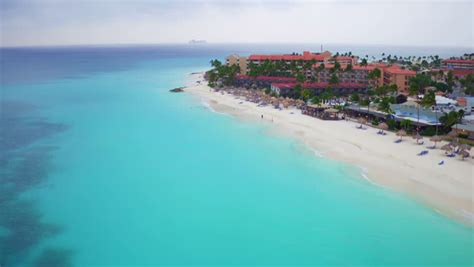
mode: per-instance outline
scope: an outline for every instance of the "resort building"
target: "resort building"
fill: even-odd
[[[383,75],[379,79],[373,80],[368,80],[369,73],[378,67],[374,65],[360,66],[362,65],[352,65],[352,70],[347,70],[348,64],[340,64],[341,68],[339,71],[335,72],[334,71],[334,64],[324,64],[324,69],[321,69],[321,62],[313,65],[311,76],[315,78],[319,82],[329,82],[330,78],[334,72],[339,78],[339,82],[348,83],[365,84],[367,88],[369,85],[374,86],[379,86],[383,84]],[[381,71],[382,73],[382,68],[379,68]]]
[[[265,61],[282,61],[287,64],[291,64],[292,62],[296,62],[303,61],[301,62],[310,61],[319,62],[323,62],[327,60],[331,57],[331,52],[327,51],[320,53],[313,53],[308,51],[304,51],[303,54],[299,54],[295,53],[291,54],[287,54],[265,55],[261,55],[257,54],[248,56],[248,61],[254,64],[258,65]]]
[[[230,66],[231,65],[238,65],[240,68],[240,73],[242,74],[246,74],[247,72],[247,57],[243,57],[236,54],[235,54],[228,56],[226,59],[226,64]]]
[[[474,60],[466,59],[449,59],[447,60],[443,60],[442,63],[441,69],[445,74],[450,71],[452,71],[453,75],[458,78],[463,78],[468,75],[470,74],[474,74]]]
[[[383,84],[386,85],[392,84],[396,84],[398,89],[398,93],[401,94],[408,95],[409,84],[409,80],[410,78],[415,76],[417,72],[409,70],[400,68],[398,65],[392,65],[392,66],[384,68],[382,73],[383,79]]]
[[[356,56],[335,56],[327,59],[324,63],[327,64],[335,64],[336,61],[342,65],[346,65],[349,64],[356,65],[358,61],[358,57]]]
[[[449,59],[447,60],[443,60],[442,62],[442,66],[444,69],[451,70],[474,70],[474,60],[458,59]]]

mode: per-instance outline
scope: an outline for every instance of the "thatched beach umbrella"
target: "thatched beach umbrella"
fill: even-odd
[[[461,144],[460,146],[459,144],[459,149],[465,151],[469,151],[471,150],[471,146],[466,144]]]
[[[417,132],[413,137],[413,139],[415,139],[418,145],[419,140],[423,139],[423,137]]]
[[[366,122],[368,121],[364,118],[362,117],[358,119],[358,121],[360,124],[359,128],[362,129],[364,124],[368,123]]]
[[[378,126],[379,129],[384,130],[388,130],[389,126],[385,123],[380,123]]]
[[[456,140],[452,140],[449,144],[453,149],[453,150],[457,147],[459,146],[459,142]]]
[[[400,137],[400,140],[402,140],[403,136],[406,136],[407,134],[405,130],[400,130],[395,134]]]
[[[470,153],[465,150],[461,150],[459,153],[461,156],[463,161],[466,157],[467,159],[470,155]]]
[[[440,149],[445,151],[446,155],[448,151],[452,151],[453,149],[453,148],[450,144],[447,144],[443,145]]]
[[[366,119],[362,117],[358,119],[358,122],[361,124],[366,124],[367,123],[367,119]]]
[[[443,140],[444,139],[440,136],[434,135],[436,136],[431,137],[430,140],[430,141],[434,142],[434,147],[436,147],[437,142],[439,142]]]

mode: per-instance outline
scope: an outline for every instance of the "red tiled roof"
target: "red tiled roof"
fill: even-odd
[[[353,58],[349,56],[338,56],[334,58],[337,60],[352,60]],[[333,61],[333,58],[332,59]]]
[[[474,64],[474,60],[470,60],[456,59],[449,59],[447,60],[443,60],[443,62],[450,63],[465,63]]]
[[[258,61],[267,60],[271,60],[269,61],[276,60],[287,60],[292,61],[301,60],[305,61],[312,60],[318,60],[322,61],[324,60],[324,56],[318,53],[310,53],[305,51],[302,55],[281,54],[271,55],[251,55],[247,58],[250,60],[260,60]]]
[[[390,74],[410,75],[416,75],[416,72],[411,70],[406,69],[402,69],[397,65],[393,65],[391,66],[386,68],[385,71]]]
[[[454,76],[465,76],[470,74],[474,74],[474,69],[454,69],[456,70],[452,70]]]
[[[385,63],[371,63],[370,65],[374,66],[378,68],[386,68],[389,66]]]

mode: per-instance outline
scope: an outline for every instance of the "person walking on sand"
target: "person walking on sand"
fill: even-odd
[[[261,114],[261,119],[263,119],[263,114]]]

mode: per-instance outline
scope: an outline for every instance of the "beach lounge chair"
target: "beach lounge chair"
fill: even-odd
[[[402,141],[402,139],[397,139],[399,140],[394,141],[394,143],[401,143]]]
[[[437,164],[439,165],[443,165],[444,164],[444,160],[442,160]]]
[[[430,151],[424,150],[417,154],[418,156],[422,156],[428,154],[429,152]]]

